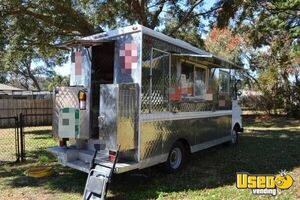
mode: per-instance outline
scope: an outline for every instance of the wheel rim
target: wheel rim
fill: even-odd
[[[180,148],[176,147],[173,149],[172,150],[170,154],[170,165],[172,169],[177,169],[180,165],[182,161],[182,153]]]
[[[237,141],[237,133],[234,129],[232,132],[232,142],[234,145]]]

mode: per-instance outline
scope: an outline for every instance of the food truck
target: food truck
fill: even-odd
[[[62,165],[87,172],[95,150],[94,145],[100,145],[100,151],[94,160],[108,166],[112,164],[111,158],[120,146],[119,157],[115,167],[115,173],[121,173],[136,169],[140,169],[159,164],[163,164],[168,171],[172,172],[181,168],[187,155],[223,143],[236,143],[239,133],[243,131],[241,116],[241,109],[237,99],[238,93],[236,71],[242,69],[237,65],[213,54],[195,47],[188,43],[171,37],[137,24],[85,37],[77,38],[59,45],[71,50],[71,68],[70,87],[57,87],[54,92],[53,127],[53,133],[59,140],[59,146],[49,148],[49,151],[56,155]]]

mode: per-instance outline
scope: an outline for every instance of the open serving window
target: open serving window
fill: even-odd
[[[230,71],[220,70],[219,73],[219,92],[225,94],[223,93],[228,94],[230,93],[230,81],[231,83]]]
[[[232,69],[241,69],[238,65],[207,52],[198,50],[191,48],[185,48],[180,45],[169,43],[155,37],[144,34],[142,47],[141,92],[141,113],[174,112],[184,112],[205,111],[231,108],[231,71],[235,71]]]
[[[184,62],[181,65],[180,84],[179,84],[181,92],[181,98],[184,99],[194,98],[195,99],[205,99],[205,95],[207,86],[207,71],[206,67],[193,64]]]

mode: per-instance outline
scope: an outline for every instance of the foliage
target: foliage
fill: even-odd
[[[47,78],[45,82],[44,80],[44,86],[47,90],[52,91],[55,87],[62,86],[69,86],[70,80],[70,76],[66,76],[56,75],[50,78]]]
[[[0,29],[0,70],[9,74],[5,81],[14,82],[12,78],[18,78],[24,87],[28,88],[33,84],[35,89],[40,90],[41,86],[37,80],[41,71],[53,72],[53,65],[59,65],[66,60],[64,50],[54,45],[78,36],[84,36],[99,32],[104,29],[127,25],[134,23],[139,23],[152,29],[158,29],[170,35],[184,39],[198,46],[203,46],[199,31],[201,27],[200,17],[207,17],[219,7],[213,7],[208,10],[203,9],[204,0],[188,1],[146,0],[145,1],[133,0],[118,1],[101,0],[79,0],[75,1],[67,0],[58,1],[54,0],[0,0],[0,18],[1,22]],[[31,65],[36,62],[41,63],[45,63],[45,65],[33,66]],[[52,74],[41,74],[47,76]],[[170,21],[172,17],[174,21]]]
[[[280,108],[284,108],[288,114],[295,116],[299,116],[299,112],[294,112],[300,109],[300,104],[296,97],[300,95],[299,90],[297,90],[299,83],[299,64],[295,58],[298,55],[293,51],[295,43],[293,39],[289,37],[289,34],[284,31],[281,31],[281,35],[276,36],[272,38],[272,42],[269,47],[265,50],[261,52],[257,52],[251,56],[251,68],[257,72],[258,72],[258,83],[259,88],[264,94],[266,98],[272,99],[272,105],[273,109]]]
[[[300,33],[299,20],[300,0],[266,0],[262,1],[244,0],[222,0],[215,3],[218,5],[223,5],[222,9],[218,10],[215,14],[217,18],[217,23],[219,27],[224,27],[230,24],[230,19],[240,28],[245,27],[250,34],[252,40],[255,46],[259,46],[264,45],[269,43],[268,37],[272,35],[276,34],[281,30],[287,30],[291,38],[298,38]]]
[[[251,70],[255,73],[257,78],[255,87],[263,92],[265,101],[262,101],[266,110],[274,109],[283,107],[288,114],[295,115],[300,109],[300,105],[297,99],[300,95],[298,90],[300,70],[299,62],[300,52],[299,42],[300,28],[299,14],[300,8],[300,0],[280,0],[276,1],[270,0],[262,1],[242,0],[230,0],[228,1],[218,1],[217,4],[223,4],[223,8],[214,14],[217,16],[217,25],[220,27],[233,26],[238,34],[242,34],[244,38],[249,38],[248,46],[250,50],[247,55]]]
[[[176,37],[175,38],[183,40],[187,42],[188,42],[194,46],[201,48],[205,48],[204,46],[204,42],[198,30],[197,24],[199,24],[200,23],[198,19],[194,19],[194,20],[187,24],[183,25],[177,29],[179,30],[175,32],[170,36]],[[179,22],[175,17],[167,22],[164,30],[162,31],[166,34],[171,33],[173,29],[177,26]]]
[[[6,81],[13,83],[17,82],[26,89],[34,89],[41,90],[41,86],[38,79],[44,76],[53,76],[53,68],[56,64],[60,64],[66,60],[64,52],[59,52],[57,47],[54,44],[65,38],[82,34],[88,34],[91,28],[79,15],[68,1],[41,1],[37,0],[33,1],[10,1],[0,0],[1,14],[1,26],[0,39],[3,50],[0,56],[0,70],[8,74]]]
[[[6,80],[11,83],[22,87],[28,90],[31,89],[41,90],[41,83],[37,80],[43,77],[50,77],[54,75],[53,69],[56,63],[62,61],[57,61],[57,59],[64,59],[64,56],[61,54],[54,57],[47,58],[43,58],[36,52],[32,49],[28,48],[24,49],[19,49],[13,46],[11,46],[6,49],[6,52],[2,58],[2,61],[4,65],[0,66],[0,69],[7,73]]]
[[[54,44],[71,38],[75,36],[83,36],[92,34],[101,31],[106,28],[113,28],[117,26],[122,26],[135,23],[141,24],[152,29],[159,29],[164,32],[164,26],[169,22],[172,17],[176,22],[172,26],[168,26],[166,33],[172,35],[178,32],[179,28],[185,26],[194,27],[196,32],[200,27],[200,17],[207,17],[216,10],[219,6],[206,10],[203,8],[204,0],[190,1],[180,1],[152,0],[144,1],[132,0],[120,1],[80,0],[76,1],[66,0],[60,1],[48,0],[14,1],[0,0],[0,6],[2,6],[1,19],[4,22],[2,28],[1,41],[5,44],[27,48],[31,47],[38,50],[39,54],[46,58],[55,55],[58,49]],[[12,37],[16,37],[16,41],[13,45],[11,41]]]
[[[215,53],[215,54],[232,61],[238,63],[243,49],[243,38],[239,35],[233,33],[229,28],[225,28],[221,29],[216,27],[213,27],[211,31],[209,33],[205,41],[205,47],[211,52]]]
[[[54,45],[78,36],[86,36],[110,28],[137,23],[189,42],[199,47],[203,47],[204,43],[200,36],[203,31],[204,19],[208,20],[212,30],[205,42],[205,47],[209,50],[239,64],[247,58],[252,70],[244,70],[242,76],[247,77],[247,83],[255,84],[257,89],[262,90],[266,97],[274,101],[271,107],[278,105],[284,105],[286,111],[290,113],[294,110],[299,110],[299,75],[299,44],[300,26],[299,16],[300,0],[266,0],[262,1],[244,0],[218,0],[211,8],[205,9],[204,0],[180,1],[152,0],[127,0],[123,1],[95,0],[78,0],[74,1],[68,0],[57,1],[53,0],[0,0],[0,58],[1,82],[16,82],[27,88],[34,86],[35,90],[43,87],[39,80],[51,80],[50,89],[59,82],[53,71],[54,66],[65,62],[66,51]]]

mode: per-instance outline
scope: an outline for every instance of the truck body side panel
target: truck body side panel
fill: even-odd
[[[231,132],[231,115],[215,116],[207,114],[206,116],[200,116],[197,118],[187,118],[188,116],[181,115],[180,119],[162,119],[156,120],[152,118],[151,120],[143,118],[144,120],[141,124],[141,149],[140,147],[141,155],[141,160],[148,159],[160,155],[164,154],[168,154],[172,146],[178,139],[182,139],[186,140],[190,147],[201,144],[207,143],[211,141],[230,136]]]

